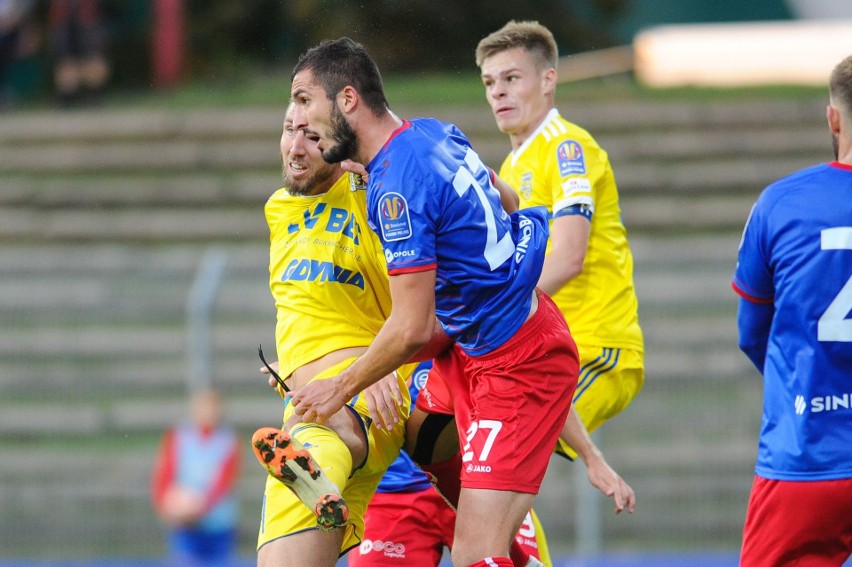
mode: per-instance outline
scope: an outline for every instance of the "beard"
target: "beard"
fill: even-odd
[[[321,154],[323,159],[328,163],[338,163],[346,159],[354,158],[357,152],[358,146],[358,142],[356,134],[336,104],[333,104],[330,118],[332,127],[330,132],[330,136],[334,144],[322,150]]]
[[[307,196],[312,195],[318,186],[322,184],[334,174],[336,167],[330,165],[324,164],[311,175],[300,179],[294,179],[288,171],[288,165],[286,160],[282,167],[282,177],[283,185],[290,195],[299,196]]]

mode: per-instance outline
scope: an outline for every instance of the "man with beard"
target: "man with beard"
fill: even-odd
[[[740,296],[738,312],[739,346],[763,376],[764,398],[757,462],[745,523],[740,563],[741,567],[759,567],[801,565],[841,566],[852,553],[852,414],[849,404],[852,372],[852,138],[852,55],[837,65],[830,76],[827,121],[833,140],[835,161],[806,168],[776,181],[763,191],[752,209],[741,242],[732,287]]]
[[[338,374],[365,351],[391,312],[391,301],[383,251],[375,234],[366,227],[365,188],[356,175],[347,173],[338,165],[327,165],[319,155],[316,137],[292,128],[293,107],[288,108],[281,139],[284,187],[273,194],[264,208],[270,231],[270,288],[277,310],[276,341],[282,396],[287,388],[300,389],[310,382]],[[376,386],[355,393],[322,424],[308,423],[293,414],[292,403],[285,406],[282,429],[261,428],[251,440],[256,455],[270,473],[266,485],[258,541],[258,566],[295,565],[313,567],[332,567],[342,553],[359,544],[363,536],[363,515],[367,504],[384,472],[400,452],[410,400],[404,367],[398,373],[392,368]]]
[[[361,44],[345,38],[321,43],[301,57],[294,70],[290,96],[295,104],[293,127],[316,137],[324,159],[330,163],[350,158],[365,164],[369,176],[367,202],[369,225],[380,234],[388,267],[393,306],[389,317],[367,350],[345,369],[331,379],[315,381],[290,393],[295,412],[306,422],[326,423],[352,396],[411,358],[433,335],[435,315],[455,344],[435,359],[428,386],[429,395],[421,409],[450,413],[456,420],[463,465],[452,556],[457,566],[510,566],[509,546],[538,493],[552,451],[569,411],[578,369],[576,348],[561,313],[546,295],[536,291],[547,238],[547,212],[541,208],[506,214],[493,183],[493,172],[483,165],[465,136],[454,126],[431,119],[401,120],[389,110],[378,69]]]
[[[293,108],[287,109],[281,141],[284,187],[272,195],[265,208],[270,231],[270,283],[279,313],[279,362],[271,366],[287,375],[289,367],[300,362],[288,362],[289,351],[307,348],[340,356],[340,352],[332,353],[327,339],[320,340],[311,325],[334,327],[341,333],[351,333],[351,321],[370,321],[371,334],[377,327],[376,319],[389,311],[385,256],[380,252],[364,254],[357,269],[362,273],[369,273],[372,293],[363,293],[357,301],[346,296],[342,304],[356,306],[353,312],[343,308],[334,288],[301,288],[297,282],[311,277],[294,276],[302,256],[321,257],[323,250],[341,253],[346,258],[346,249],[351,248],[363,253],[367,246],[378,246],[373,231],[359,231],[357,240],[346,235],[341,222],[324,221],[326,213],[330,219],[354,218],[361,225],[366,215],[365,191],[357,176],[346,175],[340,167],[326,164],[320,156],[315,136],[293,129]],[[351,529],[336,549],[327,544],[328,537],[319,537],[313,528],[317,522],[310,510],[314,507],[316,489],[304,490],[297,494],[284,489],[279,470],[273,469],[268,481],[259,541],[259,565],[292,559],[299,565],[325,565],[363,539],[362,512],[354,513],[362,494],[354,494],[345,484],[342,492],[331,486],[332,494],[345,497]],[[426,477],[420,471],[417,497],[409,502],[412,517],[389,523],[386,517],[377,515],[372,525],[393,529],[395,534],[402,530],[419,543],[435,544],[430,535],[436,531],[446,535],[442,541],[451,546],[455,514],[429,486]],[[632,492],[608,466],[589,438],[585,440],[592,458],[587,461],[591,483],[615,499],[618,508],[632,506]],[[402,403],[401,396],[368,390],[366,396],[374,421],[389,426],[397,416],[393,404]],[[516,539],[525,541],[528,550],[534,554],[545,553],[543,535],[535,531],[528,517]],[[268,452],[260,450],[271,432],[273,443],[282,439],[282,432],[265,427],[259,431],[257,453],[265,467]],[[309,451],[318,471],[325,470],[326,457],[315,453],[321,445],[308,441]],[[312,363],[292,372],[296,378],[315,372],[321,377],[321,364]],[[428,519],[429,526],[417,525],[411,530],[413,519],[436,508],[441,512]],[[413,358],[427,358],[442,347],[440,338]],[[516,203],[510,188],[502,186],[503,206],[513,208]],[[333,420],[329,425],[343,429],[342,439],[352,437],[347,421]],[[296,430],[289,428],[295,438],[303,440],[313,429],[304,425]],[[326,553],[315,553],[316,538]],[[449,527],[439,525],[442,518],[451,518]],[[302,507],[293,498],[305,495]],[[419,561],[423,557],[409,554],[410,560]],[[378,315],[372,315],[374,305],[379,305]],[[386,283],[382,283],[375,273],[381,273]],[[409,388],[417,392],[422,382]],[[516,564],[527,565],[528,558]],[[391,378],[388,383],[394,385],[398,382]],[[270,384],[281,388],[273,379]]]

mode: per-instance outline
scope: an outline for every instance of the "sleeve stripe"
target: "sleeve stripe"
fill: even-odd
[[[392,276],[395,275],[400,275],[410,273],[415,273],[428,271],[437,269],[437,262],[427,264],[393,269],[388,269],[388,274]]]
[[[757,297],[746,292],[739,287],[736,282],[732,281],[731,286],[734,291],[743,298],[753,303],[760,304],[770,304],[774,302],[774,297],[762,298]]]

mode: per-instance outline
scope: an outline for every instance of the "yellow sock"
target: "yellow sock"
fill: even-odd
[[[324,474],[338,489],[340,495],[351,473],[353,466],[352,457],[348,448],[334,431],[325,426],[312,423],[298,423],[290,428],[289,434],[296,439],[310,452],[313,459],[322,470]]]

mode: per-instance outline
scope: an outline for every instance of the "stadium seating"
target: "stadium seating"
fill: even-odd
[[[239,489],[243,505],[242,547],[251,553],[264,473],[254,463],[247,444],[251,430],[279,419],[280,404],[258,373],[257,344],[274,351],[274,311],[267,287],[265,199],[280,184],[279,140],[282,109],[203,110],[107,109],[96,111],[14,113],[0,120],[0,510],[0,547],[5,555],[51,555],[44,543],[66,555],[149,555],[161,549],[161,533],[148,502],[148,477],[161,430],[184,414],[187,369],[186,298],[202,255],[212,245],[228,252],[228,268],[214,309],[214,382],[227,392],[229,417],[246,437],[245,466]],[[640,504],[632,518],[604,517],[607,549],[657,549],[673,546],[729,549],[736,546],[751,478],[760,408],[760,380],[736,347],[735,298],[729,287],[740,232],[756,194],[769,182],[800,167],[832,158],[823,116],[824,99],[619,100],[562,105],[564,115],[589,129],[610,154],[621,193],[623,214],[634,252],[641,321],[646,335],[647,377],[645,389],[626,413],[605,427],[600,440],[611,462],[636,489]],[[570,465],[555,461],[537,505],[556,551],[574,546]],[[496,168],[509,148],[484,104],[474,109],[396,109],[403,115],[431,114],[457,123],[473,140],[484,159]]]

